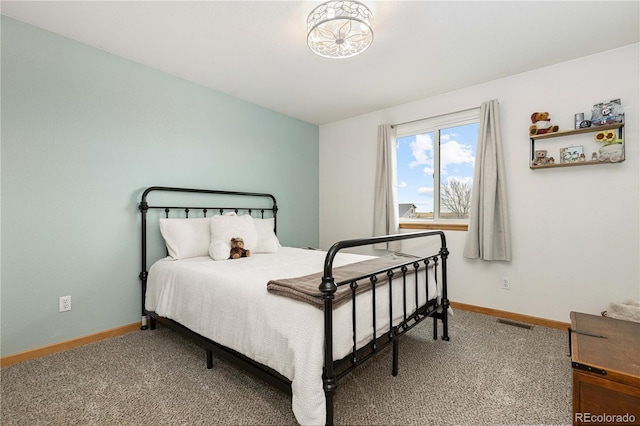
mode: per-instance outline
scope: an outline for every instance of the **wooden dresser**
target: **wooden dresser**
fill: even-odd
[[[640,323],[626,321],[600,316],[571,312],[571,327],[569,335],[573,373],[573,425],[600,424],[620,425],[631,424],[640,425]]]

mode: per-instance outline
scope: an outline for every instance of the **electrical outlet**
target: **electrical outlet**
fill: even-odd
[[[509,278],[505,277],[503,277],[501,281],[501,288],[506,290],[510,290],[510,282]]]
[[[59,298],[59,312],[71,311],[71,296],[69,295],[67,296],[63,296]]]

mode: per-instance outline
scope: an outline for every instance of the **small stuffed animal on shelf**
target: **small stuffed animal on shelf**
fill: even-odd
[[[242,238],[235,237],[231,239],[230,259],[237,259],[243,257],[250,257],[250,250],[244,249],[244,242]]]
[[[531,120],[532,124],[529,129],[531,136],[538,135],[555,132],[558,132],[559,128],[557,125],[552,125],[549,116],[549,112],[534,112],[531,116]]]
[[[618,162],[624,160],[624,149],[623,140],[616,137],[616,132],[611,129],[610,130],[600,131],[594,135],[594,139],[598,142],[604,144],[599,150],[598,160],[603,161]]]
[[[532,164],[535,166],[536,165],[544,165],[546,164],[550,161],[547,157],[547,151],[545,150],[536,150],[535,153],[535,158]]]
[[[602,161],[619,162],[624,160],[624,148],[622,143],[615,143],[609,144],[604,146],[599,149],[599,160]]]

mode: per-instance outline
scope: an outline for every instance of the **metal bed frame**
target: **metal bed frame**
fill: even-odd
[[[323,385],[326,401],[326,425],[334,424],[333,398],[338,386],[338,382],[356,368],[387,347],[392,345],[392,376],[398,375],[398,341],[401,336],[427,318],[433,318],[433,338],[438,339],[437,320],[442,322],[442,340],[448,341],[448,310],[450,305],[447,295],[447,252],[445,234],[441,231],[426,231],[341,241],[336,243],[328,250],[325,260],[322,279],[319,285],[324,305],[324,344]],[[223,215],[225,211],[243,212],[258,214],[263,218],[268,211],[277,225],[278,208],[275,197],[271,194],[261,193],[154,186],[148,188],[143,192],[139,206],[141,216],[141,270],[139,277],[142,283],[142,311],[141,330],[155,329],[157,321],[191,339],[205,350],[207,355],[207,368],[213,368],[213,353],[220,357],[233,363],[291,395],[291,381],[276,371],[212,340],[198,334],[171,319],[165,318],[145,309],[145,298],[148,274],[147,263],[147,213],[151,210],[163,210],[167,218],[172,210],[184,211],[187,219],[190,211],[202,211],[205,217],[210,210]],[[334,259],[338,252],[345,249],[401,240],[440,237],[440,248],[437,254],[411,260],[395,266],[336,283],[332,273]],[[214,196],[233,196],[269,199],[272,207],[208,207],[149,205],[147,198],[151,192],[170,192],[206,194]],[[333,361],[333,304],[334,294],[341,286],[349,286],[352,294],[352,314],[353,348],[350,354],[339,360]],[[389,328],[383,333],[376,333],[376,283],[380,275],[386,275],[390,280],[398,275],[402,277],[403,293],[403,320],[394,327],[392,323],[393,313],[389,308]],[[358,349],[355,342],[356,318],[356,289],[360,280],[369,280],[371,284],[373,317],[373,337],[370,342]],[[427,271],[430,267],[435,268],[435,276],[438,281],[438,268],[440,266],[441,298],[429,300],[421,306],[407,306],[406,295],[408,291],[415,291],[417,305],[418,296],[418,274],[424,270],[428,295],[428,285],[438,285],[429,281]],[[392,306],[392,292],[389,284],[388,307]],[[147,317],[151,320],[148,326]]]

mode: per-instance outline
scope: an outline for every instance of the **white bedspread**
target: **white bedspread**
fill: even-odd
[[[323,314],[321,310],[306,303],[268,293],[266,286],[268,280],[302,276],[321,271],[327,252],[286,247],[281,247],[276,254],[253,254],[249,257],[230,261],[214,261],[207,256],[180,260],[163,259],[155,263],[149,271],[145,304],[146,309],[178,322],[195,332],[243,354],[277,371],[292,381],[292,409],[299,424],[325,424],[325,398],[322,383],[323,343]],[[349,353],[352,347],[351,303],[334,309],[334,359],[341,359]],[[358,295],[358,346],[367,341],[372,334],[371,292]],[[384,309],[388,296],[388,283],[377,289],[376,325],[379,330],[386,330],[389,319],[388,309]],[[402,319],[402,288],[394,277],[394,318],[394,323]],[[339,253],[334,262],[334,267],[372,258],[368,256]],[[429,300],[440,293],[431,276]],[[426,301],[423,284],[419,296],[421,304]],[[410,308],[415,304],[412,290],[409,294]]]

